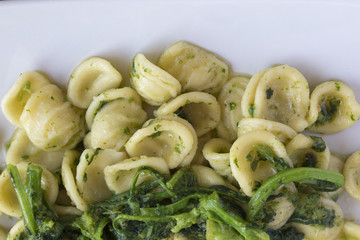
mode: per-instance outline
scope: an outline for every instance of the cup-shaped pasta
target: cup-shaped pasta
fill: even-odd
[[[31,162],[40,165],[45,168],[53,172],[61,168],[61,164],[63,159],[64,152],[48,152],[41,149],[37,147],[31,142],[26,133],[24,129],[19,128],[15,130],[15,131],[10,142],[10,145],[6,153],[5,160],[7,164],[17,164],[21,162]]]
[[[272,194],[272,199],[266,202],[263,209],[263,213],[265,217],[261,220],[265,225],[266,223],[266,227],[277,230],[284,226],[288,220],[294,212],[297,199],[298,199],[296,187],[295,187],[294,183],[290,183],[280,187],[277,191]]]
[[[104,168],[108,166],[116,163],[127,158],[127,154],[123,152],[118,152],[112,149],[85,149],[81,154],[79,163],[76,170],[76,184],[79,191],[83,199],[89,204],[99,202],[104,200],[111,196],[111,193],[105,181]]]
[[[208,163],[205,157],[204,158],[203,149],[205,144],[211,139],[217,136],[215,130],[213,130],[205,134],[200,137],[198,137],[198,141],[197,150],[195,155],[191,163],[193,165],[208,165]]]
[[[307,118],[310,125],[307,129],[312,132],[316,132],[326,134],[332,134],[343,130],[353,125],[360,117],[360,104],[356,100],[354,93],[346,84],[338,80],[331,80],[318,85],[311,94],[310,101],[310,106]]]
[[[343,228],[343,232],[346,240],[360,240],[360,226],[351,221],[345,221]]]
[[[210,187],[216,185],[220,185],[227,186],[226,182],[219,174],[218,175],[214,169],[205,166],[199,165],[192,165],[191,168],[196,178],[197,184],[198,185],[201,187]]]
[[[230,164],[232,173],[239,184],[240,187],[246,195],[251,196],[261,183],[278,171],[292,167],[293,165],[289,157],[283,144],[278,140],[276,136],[266,131],[253,131],[241,135],[233,144],[230,150]]]
[[[146,112],[142,109],[140,96],[131,88],[126,87],[119,89],[111,89],[97,96],[90,105],[86,113],[87,124],[91,130],[87,137],[87,140],[92,148],[115,149],[119,151],[134,132],[141,127],[141,126],[145,121],[147,116]]]
[[[167,72],[162,69],[149,61],[143,54],[138,53],[134,57],[132,61],[130,72],[130,83],[146,102],[151,105],[160,105],[164,103],[170,99],[176,97],[181,91],[181,86],[180,82]]]
[[[80,108],[87,108],[90,104],[93,97],[109,89],[119,87],[122,81],[122,77],[120,73],[112,66],[110,62],[104,59],[97,57],[90,57],[79,64],[73,71],[71,75],[68,84],[67,98],[76,106]]]
[[[8,171],[5,170],[1,173],[0,178],[0,211],[10,216],[19,218],[22,214],[20,205],[18,201],[17,196],[13,187]],[[49,171],[43,168],[41,180],[41,187],[45,192],[46,197],[50,204],[54,204],[58,194],[58,182],[55,176]],[[19,172],[20,176],[23,181],[25,180],[28,163],[23,162],[15,165]]]
[[[344,167],[343,172],[345,179],[344,187],[347,193],[355,199],[359,201],[360,201],[360,151],[358,151],[354,153],[346,160]]]
[[[319,220],[324,222],[325,225],[321,225],[317,223],[307,224],[298,222],[294,219],[294,215],[297,215],[297,211],[301,210],[298,205],[294,214],[291,218],[291,226],[295,227],[299,231],[305,234],[305,239],[314,240],[330,240],[337,239],[337,237],[341,231],[344,223],[343,214],[342,210],[339,205],[332,200],[321,196],[317,203],[311,203],[313,207],[317,209],[319,213],[328,214],[323,216],[321,215],[314,215],[313,216],[314,212],[306,212],[310,215],[308,217],[315,220],[309,220],[316,222],[317,218],[323,218]]]
[[[115,164],[105,167],[104,171],[105,179],[107,186],[110,190],[116,194],[122,193],[130,189],[133,179],[139,167],[143,166],[147,166],[152,168],[163,174],[170,174],[169,169],[166,162],[163,158],[158,157],[154,157],[140,156],[126,159]],[[137,181],[136,186],[152,177],[148,174],[141,174]]]
[[[193,159],[197,149],[197,139],[195,131],[191,125],[187,121],[176,116],[167,115],[147,121],[142,128],[135,132],[125,145],[125,148],[130,157],[143,156],[141,155],[156,157],[161,157],[165,159],[168,165],[169,169],[172,169],[189,165]]]
[[[229,141],[234,141],[237,137],[237,127],[239,122],[242,118],[241,104],[241,100],[246,88],[250,78],[250,76],[242,75],[236,75],[227,82],[222,88],[218,97],[218,101],[221,108],[221,120],[217,128],[217,132],[220,137]]]
[[[212,168],[220,175],[224,177],[229,180],[229,182],[233,183],[235,179],[232,175],[230,164],[229,155],[230,150],[231,146],[231,143],[223,139],[219,138],[214,138],[207,141],[202,150],[203,154],[205,158],[209,163]]]
[[[177,79],[178,79],[181,84],[183,92],[198,91],[205,91],[211,93],[217,93],[228,79],[229,73],[229,67],[227,63],[212,53],[193,44],[183,41],[179,41],[166,49],[159,58],[158,65]]]
[[[78,209],[82,211],[86,211],[88,209],[88,205],[86,201],[85,201],[80,193],[76,184],[75,175],[76,177],[76,169],[77,165],[79,162],[79,158],[81,153],[75,150],[67,150],[64,154],[63,161],[61,169],[61,173],[62,181],[68,195],[73,203],[76,207]]]
[[[238,133],[237,131],[238,136],[240,136],[248,132],[260,130],[263,131],[268,131],[275,135],[281,142],[285,144],[287,143],[297,135],[296,131],[286,125],[281,123],[263,119],[257,118],[243,118],[238,124]]]
[[[7,235],[6,240],[15,240],[19,239],[19,237],[22,232],[26,231],[25,225],[23,220],[21,219],[17,221],[15,225],[14,224]]]
[[[303,134],[299,134],[291,140],[286,146],[286,149],[295,167],[315,167],[324,169],[328,169],[329,164],[330,160],[330,151],[323,139],[321,137],[313,136],[307,136]]]
[[[305,78],[299,71],[292,67],[287,65],[278,65],[280,66],[271,67],[256,73],[250,80],[243,97],[241,105],[243,116],[248,118],[252,117],[265,119],[280,122],[289,126],[298,132],[303,131],[308,125],[306,118],[309,105],[309,88],[307,80]]]
[[[31,95],[26,104],[20,118],[20,122],[25,130],[29,138],[35,146],[46,151],[60,151],[73,148],[81,141],[85,134],[86,128],[85,124],[84,111],[74,106],[67,100],[65,95],[60,88],[53,84],[49,84],[39,89]]]
[[[180,95],[174,99],[164,104],[154,111],[154,115],[157,117],[165,115],[174,114],[189,121],[195,129],[196,133],[199,137],[216,128],[220,120],[221,110],[220,112],[220,107],[215,97],[207,93],[201,92],[192,92],[186,93]]]
[[[20,121],[20,117],[24,109],[24,107],[29,98],[31,94],[35,92],[39,89],[51,82],[42,74],[38,72],[34,71],[28,71],[21,74],[17,80],[7,93],[6,93],[1,102],[1,108],[5,116],[10,123],[18,127],[21,127]]]

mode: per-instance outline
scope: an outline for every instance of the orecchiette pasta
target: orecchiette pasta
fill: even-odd
[[[343,230],[346,240],[360,240],[360,226],[356,224],[353,222],[349,221],[345,221],[343,228]]]
[[[262,118],[269,120],[280,122],[289,126],[298,132],[304,130],[308,125],[306,118],[309,105],[309,88],[307,80],[305,78],[299,71],[292,67],[287,65],[280,65],[266,69],[255,74],[251,78],[243,96],[241,106],[243,116],[249,118],[249,117]]]
[[[192,92],[186,93],[180,95],[174,99],[164,104],[157,109],[153,114],[157,117],[165,115],[174,114],[187,120],[192,124],[197,134],[197,136],[201,136],[213,129],[215,129],[220,120],[220,107],[215,97],[207,93],[201,92]]]
[[[0,176],[0,211],[10,216],[19,218],[21,215],[21,209],[14,189],[9,175],[8,171],[3,171]],[[44,190],[47,198],[50,204],[54,204],[58,194],[58,182],[54,175],[50,172],[44,168],[43,169],[41,181],[41,186]],[[25,179],[28,163],[22,162],[15,165],[17,168],[22,179]]]
[[[64,152],[48,152],[41,149],[35,146],[30,140],[26,134],[25,130],[21,128],[15,129],[15,131],[10,142],[10,145],[6,153],[6,157],[5,158],[6,164],[16,164],[22,162],[30,162],[38,164],[47,169],[53,172],[61,168],[63,157]]]
[[[250,76],[244,75],[236,75],[229,80],[222,88],[218,97],[218,101],[221,108],[221,120],[217,127],[217,132],[220,137],[225,139],[229,141],[234,141],[237,137],[237,127],[239,122],[242,118],[241,105],[241,100],[246,88],[250,78]]]
[[[347,193],[351,196],[359,201],[360,201],[360,151],[358,151],[354,153],[346,160],[344,167],[343,172],[345,178],[345,182],[344,187]]]
[[[195,131],[191,125],[187,121],[176,116],[172,116],[168,115],[147,121],[142,128],[135,132],[125,145],[125,148],[127,152],[131,157],[144,155],[149,156],[161,157],[165,159],[170,169],[180,166],[185,166],[190,164],[196,152],[197,146],[197,139]]]
[[[25,228],[24,221],[22,220],[18,220],[15,225],[11,228],[8,234],[6,239],[9,240],[14,240],[18,239],[19,235],[24,231],[26,230]]]
[[[80,194],[85,201],[89,204],[99,202],[104,200],[110,197],[111,193],[107,186],[105,181],[104,168],[108,166],[116,163],[127,158],[127,154],[123,152],[118,152],[112,149],[85,149],[81,154],[79,163],[76,169],[76,184]]]
[[[10,123],[21,128],[20,117],[24,109],[24,107],[30,96],[39,89],[46,85],[50,84],[50,82],[42,73],[34,71],[28,71],[21,74],[20,76],[11,88],[6,94],[3,98],[1,102],[1,108],[5,116]]]
[[[112,89],[105,92],[94,98],[93,102],[90,105],[86,113],[87,126],[91,129],[87,136],[87,146],[92,148],[115,149],[119,151],[134,132],[141,127],[141,125],[145,122],[147,114],[141,107],[141,100],[138,94],[131,88],[126,87],[119,89]]]
[[[211,168],[205,166],[199,165],[192,165],[191,167],[195,175],[197,182],[198,185],[204,187],[209,187],[215,185],[222,185],[226,186],[226,183],[224,179],[219,175]]]
[[[285,144],[287,143],[297,135],[296,131],[291,128],[288,126],[279,122],[276,122],[268,120],[257,118],[243,118],[238,124],[238,129],[237,133],[239,137],[240,136],[248,132],[255,131],[257,130],[268,131],[275,135],[281,142]]]
[[[215,93],[219,92],[223,84],[228,80],[229,70],[229,66],[222,60],[213,54],[193,44],[184,41],[180,41],[167,48],[162,54],[158,62],[159,66],[180,81],[183,92],[198,91],[203,91],[211,93]]]
[[[91,102],[93,97],[109,89],[119,87],[122,81],[122,77],[120,73],[106,60],[98,57],[90,57],[82,62],[75,68],[70,77],[68,84],[68,89],[67,96],[70,101],[76,106],[80,108],[87,108]]]
[[[168,100],[177,96],[181,91],[181,86],[178,80],[176,79],[168,73],[152,63],[142,54],[138,53],[140,54],[136,54],[132,61],[130,72],[130,81],[132,85],[145,101],[151,105],[160,105],[164,103]]]
[[[317,86],[312,92],[310,100],[310,106],[307,118],[311,125],[308,129],[309,131],[327,134],[335,133],[345,129],[353,125],[360,116],[360,104],[356,100],[353,91],[344,83],[338,80],[334,80],[325,82]]]
[[[85,126],[84,111],[73,106],[70,102],[66,101],[66,97],[60,88],[53,84],[49,84],[35,91],[27,101],[22,114],[21,113],[20,122],[28,136],[34,145],[46,151],[60,151],[73,148],[81,141],[85,134]]]
[[[146,166],[151,167],[163,174],[169,174],[169,169],[166,162],[163,158],[157,157],[151,157],[141,156],[139,157],[135,157],[124,160],[112,165],[106,166],[104,170],[105,178],[106,183],[109,189],[116,194],[118,194],[129,190],[133,179],[138,169],[142,166]],[[137,185],[152,177],[147,174],[141,174],[137,181]]]
[[[291,140],[286,146],[287,152],[293,163],[294,167],[315,167],[319,168],[328,169],[330,158],[330,150],[322,139],[322,138],[314,136],[307,136],[303,134],[299,134]]]
[[[230,166],[229,153],[232,144],[223,139],[219,138],[214,138],[210,140],[204,145],[204,146],[202,151],[205,158],[209,163],[212,168],[219,174],[227,179],[232,183],[234,183],[234,178],[232,174]]]
[[[259,157],[263,154],[258,152],[264,147],[264,151],[268,152],[276,157],[275,161],[284,166],[292,167],[293,165],[289,157],[283,144],[277,139],[275,135],[265,131],[252,131],[242,135],[235,141],[230,149],[230,164],[233,175],[246,195],[252,196],[258,185],[269,177],[273,175],[278,171],[274,165],[267,160]]]

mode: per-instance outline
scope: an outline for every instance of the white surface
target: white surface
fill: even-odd
[[[347,83],[355,92],[360,102],[360,2],[352,1],[229,1],[188,1],[184,0],[160,1],[127,1],[40,1],[0,2],[0,97],[2,97],[21,73],[28,70],[40,70],[46,73],[56,82],[65,86],[72,70],[83,59],[95,55],[108,59],[127,79],[127,70],[132,57],[138,52],[144,53],[153,62],[167,46],[179,40],[188,40],[220,55],[231,63],[233,71],[252,74],[273,64],[286,63],[300,70],[308,80],[311,86],[331,78],[338,78]],[[330,149],[343,154],[349,154],[360,149],[360,121],[342,133],[324,137]],[[350,219],[356,219],[360,223],[360,203],[343,196],[341,200],[345,214]],[[2,145],[9,139],[14,128],[5,119],[0,112],[0,141]],[[4,150],[1,149],[1,162],[4,158]],[[6,225],[7,220],[3,217],[0,222]]]

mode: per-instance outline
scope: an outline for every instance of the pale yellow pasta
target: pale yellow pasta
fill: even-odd
[[[344,187],[347,193],[355,199],[359,201],[360,201],[360,151],[356,151],[358,152],[353,153],[346,161],[344,166],[343,173],[345,180]]]
[[[8,171],[3,171],[0,176],[0,211],[10,216],[19,218],[21,215],[21,210],[20,205],[18,201],[17,196],[13,187]],[[50,172],[44,168],[42,168],[41,187],[45,191],[45,195],[48,200],[50,204],[54,204],[58,194],[58,182],[54,175]],[[15,165],[19,172],[21,179],[25,181],[28,163],[22,162]]]
[[[157,117],[165,115],[174,114],[184,118],[190,122],[194,128],[196,132],[198,137],[202,136],[213,129],[215,129],[220,120],[220,107],[215,97],[207,93],[201,92],[191,92],[189,93],[185,93],[180,95],[174,99],[164,104],[154,111],[154,115]]]
[[[149,61],[143,54],[139,53],[134,56],[132,62],[130,72],[130,83],[134,88],[148,104],[157,106],[163,104],[171,98],[176,97],[181,91],[181,85],[179,81],[172,76],[167,72],[162,69]]]
[[[295,227],[297,230],[305,234],[305,239],[310,240],[330,240],[337,239],[337,237],[341,231],[344,223],[342,210],[339,205],[332,200],[327,198],[320,197],[320,200],[321,206],[334,211],[335,215],[334,224],[332,227],[323,226],[314,224],[310,225],[299,223],[291,223],[291,226]]]
[[[160,157],[164,158],[168,165],[169,169],[186,166],[190,164],[196,152],[197,146],[197,139],[195,131],[189,122],[176,116],[167,115],[161,117],[149,120],[145,123],[143,127],[134,133],[125,145],[125,148],[130,157],[140,156],[145,155],[145,156]]]
[[[360,240],[360,226],[351,221],[345,221],[343,228],[343,230],[346,240]]]
[[[71,215],[81,216],[83,212],[77,208],[73,206],[64,206],[55,204],[53,207],[54,210],[58,216],[73,216]]]
[[[75,179],[77,162],[80,156],[79,152],[75,150],[67,150],[66,152],[65,150],[61,171],[62,181],[67,193],[70,198],[72,202],[76,207],[78,209],[82,211],[86,211],[88,209],[88,205],[87,203],[80,194],[80,193],[77,187]]]
[[[80,194],[85,201],[90,204],[103,201],[112,195],[109,189],[106,184],[104,172],[104,168],[110,165],[112,165],[127,158],[127,154],[123,152],[118,152],[112,149],[85,149],[81,154],[79,163],[76,169],[76,184]]]
[[[10,145],[6,153],[5,160],[7,164],[16,164],[22,162],[30,162],[38,164],[47,169],[53,172],[61,168],[62,161],[64,152],[48,152],[41,149],[37,147],[31,142],[26,133],[24,129],[18,127],[15,131],[10,142]]]
[[[277,172],[274,166],[268,161],[258,161],[255,166],[253,162],[248,160],[248,155],[252,153],[255,149],[255,145],[268,146],[277,157],[282,158],[290,167],[294,166],[288,156],[284,145],[278,140],[276,136],[266,131],[253,131],[241,135],[233,144],[230,150],[230,164],[232,173],[239,184],[240,187],[247,196],[252,196],[258,184],[264,181],[269,177],[273,175]]]
[[[262,118],[269,120],[280,122],[289,126],[298,132],[303,131],[308,125],[306,118],[309,105],[309,88],[307,80],[305,78],[299,71],[292,67],[287,65],[279,65],[261,71],[254,74],[250,80],[243,96],[241,106],[243,116],[249,118],[249,117]]]
[[[11,228],[7,236],[6,240],[13,240],[18,239],[19,235],[26,230],[23,220],[18,220],[15,225]]]
[[[276,136],[281,142],[285,144],[287,143],[297,135],[296,131],[291,128],[288,126],[279,122],[274,122],[274,121],[257,118],[243,118],[238,124],[238,130],[237,132],[238,136],[242,136],[241,135],[252,131],[261,130],[270,132]]]
[[[229,73],[229,67],[227,63],[208,51],[186,41],[179,41],[166,49],[160,57],[158,64],[161,68],[168,72],[177,79],[178,79],[181,84],[183,92],[198,91],[203,91],[211,93],[217,93],[228,79]]]
[[[141,166],[147,166],[152,168],[163,174],[170,174],[169,169],[166,162],[163,158],[158,157],[154,157],[140,156],[141,157],[136,157],[125,159],[115,164],[111,165],[105,167],[104,172],[105,179],[107,186],[113,193],[118,194],[122,193],[130,189],[133,180],[136,173]],[[142,173],[137,180],[136,186],[152,177],[148,174]]]
[[[208,141],[216,136],[216,134],[215,130],[213,130],[205,134],[200,137],[198,137],[198,143],[196,153],[191,163],[192,164],[203,165],[207,165],[208,163],[203,153],[203,148],[206,143]]]
[[[307,118],[311,126],[308,127],[308,131],[326,134],[332,134],[343,130],[353,125],[360,117],[360,105],[357,101],[351,88],[341,81],[337,80],[331,80],[333,81],[328,81],[321,84],[316,87],[311,94],[310,105]]]
[[[210,140],[204,145],[204,146],[202,151],[205,158],[209,163],[212,168],[220,175],[226,178],[229,182],[234,183],[235,181],[234,176],[233,178],[230,165],[229,154],[231,146],[231,143],[226,141],[226,140],[219,138],[214,138]]]
[[[211,168],[201,165],[192,165],[191,168],[196,178],[197,184],[198,185],[201,187],[210,187],[216,185],[221,185],[226,186],[226,183],[224,179],[219,175]]]
[[[220,137],[229,141],[234,141],[237,137],[237,127],[239,122],[242,118],[241,104],[241,100],[246,88],[250,78],[250,76],[244,75],[235,75],[223,86],[217,99],[221,108],[221,120],[217,127],[217,132]]]
[[[122,77],[120,73],[112,66],[110,62],[104,59],[97,57],[90,57],[79,64],[73,71],[68,82],[67,96],[70,101],[76,106],[80,108],[87,108],[90,104],[93,97],[109,89],[119,87],[122,81]]]
[[[4,115],[10,123],[21,128],[20,117],[24,109],[25,105],[32,93],[36,92],[37,90],[50,83],[46,76],[39,72],[35,71],[28,71],[21,74],[17,80],[10,89],[5,95],[2,99],[1,104],[1,108]]]
[[[68,101],[66,101],[66,97],[60,88],[53,84],[49,84],[39,89],[31,95],[26,104],[20,118],[20,122],[27,134],[29,138],[35,146],[46,151],[61,151],[75,147],[82,139],[84,137],[86,128],[85,126],[84,111],[74,106]]]
[[[316,146],[316,141],[311,137],[303,134],[299,134],[291,140],[286,146],[286,149],[295,167],[300,167],[304,166],[310,167],[310,166],[324,169],[328,169],[330,160],[330,151],[328,147],[324,145],[324,149],[319,150]]]
[[[141,106],[141,100],[138,94],[131,88],[126,87],[119,89],[112,89],[105,92],[94,98],[94,99],[86,113],[86,117],[87,123],[91,131],[87,134],[86,145],[92,148],[113,149],[120,151],[123,147],[125,143],[137,129],[139,129],[146,119],[147,115]]]

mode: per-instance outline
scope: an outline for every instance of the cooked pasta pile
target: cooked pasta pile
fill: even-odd
[[[40,71],[23,72],[2,100],[1,105],[5,117],[17,128],[8,144],[5,160],[8,167],[0,175],[0,212],[19,219],[8,235],[8,239],[46,239],[42,233],[51,230],[53,239],[306,239],[360,239],[360,226],[344,219],[342,211],[336,201],[344,188],[354,198],[360,201],[360,151],[354,153],[347,159],[331,151],[322,138],[311,134],[333,134],[352,126],[360,118],[360,108],[351,89],[342,81],[332,80],[319,84],[311,93],[306,78],[296,69],[288,65],[273,66],[252,75],[233,73],[228,63],[213,53],[185,41],[179,41],[166,49],[161,55],[156,65],[140,53],[134,55],[129,70],[131,86],[124,86],[122,76],[107,60],[97,57],[90,57],[79,64],[72,72],[65,92]],[[95,227],[89,223],[96,215],[101,216]],[[44,194],[35,191],[41,187]],[[67,219],[58,221],[48,219]]]

